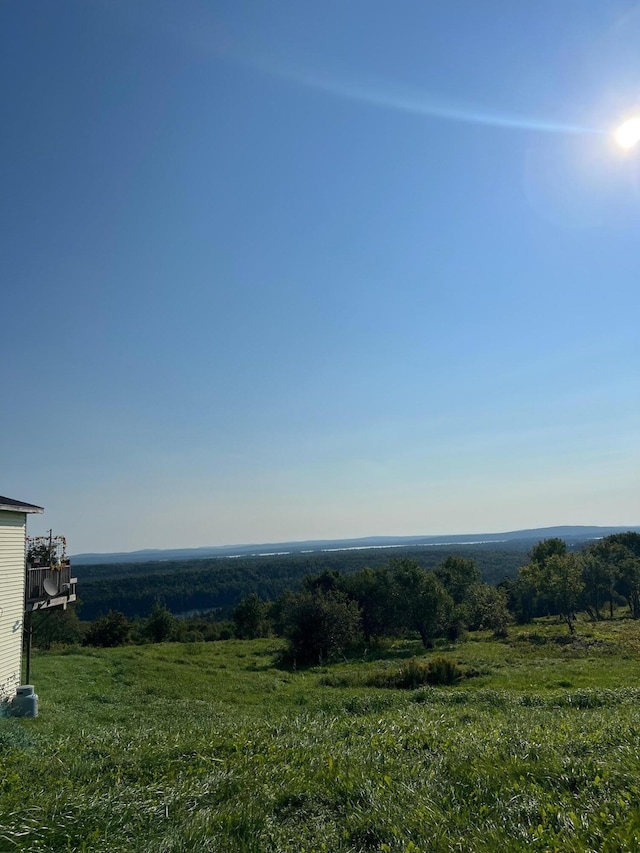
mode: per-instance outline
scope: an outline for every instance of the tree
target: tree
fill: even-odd
[[[614,609],[614,604],[617,594],[618,573],[617,560],[617,553],[619,549],[612,547],[613,543],[609,542],[610,537],[606,537],[589,545],[585,552],[587,557],[593,559],[606,579],[606,597],[609,607],[609,617],[613,619]]]
[[[413,560],[392,561],[392,574],[396,621],[398,625],[418,632],[425,648],[432,647],[434,638],[442,633],[446,625],[453,606],[453,601],[434,572],[424,570]]]
[[[551,551],[542,562],[532,562],[521,568],[520,572],[523,578],[536,590],[537,594],[546,597],[555,613],[559,615],[568,626],[570,633],[574,633],[574,624],[575,614],[584,586],[582,561],[576,554],[568,553],[561,554],[556,551]]]
[[[546,566],[550,587],[550,591],[559,613],[564,619],[571,633],[574,631],[573,624],[575,614],[584,586],[582,561],[578,555],[571,553],[563,555],[554,554],[547,561]]]
[[[591,544],[586,550],[586,559],[588,560],[589,572],[596,579],[602,599],[608,597],[610,617],[613,617],[614,601],[619,594],[625,598],[634,619],[640,618],[640,534],[632,530],[623,533],[613,534]],[[590,579],[587,575],[586,580],[588,585]]]
[[[72,604],[65,609],[58,607],[33,611],[32,620],[34,639],[35,644],[42,649],[49,649],[53,643],[68,645],[78,644],[82,641],[84,634],[83,626],[78,617],[76,607]]]
[[[319,575],[307,575],[304,579],[303,583],[305,588],[312,591],[317,590],[325,592],[332,590],[336,590],[341,588],[342,575],[336,570],[325,569]]]
[[[613,576],[608,562],[599,558],[597,551],[588,547],[581,555],[584,582],[583,599],[584,608],[593,620],[598,620],[602,618],[600,609],[608,597],[610,604],[610,614],[612,615]]]
[[[437,577],[456,605],[462,604],[466,597],[469,588],[480,581],[481,577],[473,559],[464,558],[460,556],[450,555],[434,570]]]
[[[242,599],[233,611],[232,618],[236,627],[236,632],[238,637],[251,639],[263,636],[267,633],[267,623],[268,603],[264,601],[255,593],[251,593],[250,595]]]
[[[507,606],[507,596],[505,590],[483,583],[477,583],[468,588],[466,602],[462,605],[466,624],[470,630],[493,630],[496,635],[502,637],[506,636],[507,628],[510,621],[510,616]]]
[[[304,590],[298,594],[289,593],[284,595],[280,611],[280,618],[283,635],[288,639],[290,656],[297,664],[315,664],[320,663],[347,651],[360,638],[360,613],[356,602],[349,599],[345,593],[339,590],[317,590]]]
[[[132,626],[123,613],[116,611],[110,610],[106,615],[99,618],[92,623],[84,639],[83,644],[88,645],[107,647],[113,647],[126,644],[129,640]]]
[[[505,578],[496,586],[505,594],[507,607],[515,620],[519,624],[526,624],[532,621],[535,614],[536,602],[536,591],[521,573],[514,578]]]
[[[551,556],[564,556],[567,552],[567,547],[565,542],[559,538],[555,537],[542,540],[535,545],[532,549],[529,556],[529,562],[534,563],[542,567]]]
[[[166,607],[156,600],[153,605],[149,616],[144,626],[144,634],[154,643],[167,642],[174,638],[177,632],[178,626],[177,620]]]
[[[546,581],[545,567],[547,560],[553,556],[564,556],[567,552],[566,542],[555,537],[540,541],[532,548],[527,565],[520,568],[515,582],[511,590],[511,605],[518,621],[524,623],[529,621],[536,616],[557,614],[558,611],[550,591],[550,586]]]
[[[609,562],[615,567],[615,571],[618,591],[626,597],[632,615],[634,619],[640,618],[640,534],[632,531],[614,534],[601,541],[608,553]]]
[[[352,600],[356,601],[360,609],[362,630],[367,644],[373,639],[381,637],[390,632],[393,624],[393,614],[391,605],[392,597],[392,582],[387,567],[382,567],[375,569],[366,568],[350,575],[342,576],[341,581],[343,589]]]

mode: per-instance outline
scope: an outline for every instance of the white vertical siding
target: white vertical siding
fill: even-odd
[[[26,514],[18,512],[0,511],[0,706],[14,695],[21,678],[22,633],[24,610],[25,554]]]

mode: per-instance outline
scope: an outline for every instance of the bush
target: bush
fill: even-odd
[[[430,664],[420,661],[414,657],[403,663],[399,672],[396,674],[394,686],[400,688],[413,689],[430,682],[429,678],[430,674]]]
[[[83,642],[84,645],[88,645],[106,647],[113,647],[126,644],[129,640],[132,626],[122,612],[110,610],[107,614],[94,621],[87,632]]]
[[[59,608],[54,608],[42,611],[36,611],[32,614],[34,642],[39,649],[47,650],[56,645],[73,645],[82,642],[84,635],[84,627],[78,618],[76,607],[72,604],[65,609]]]
[[[450,685],[462,677],[463,673],[455,662],[449,660],[443,657],[437,657],[430,662],[427,677],[427,682],[431,685]]]
[[[267,636],[269,632],[268,615],[269,605],[256,594],[253,593],[242,599],[233,611],[232,618],[236,628],[236,635],[242,639],[254,639],[260,637]]]
[[[366,686],[399,689],[414,689],[426,685],[450,685],[469,675],[454,662],[440,656],[427,661],[414,657],[404,662],[399,669],[393,670],[386,669],[373,672],[363,681]],[[349,684],[340,682],[340,677],[333,679],[327,678],[322,682],[333,686],[356,686],[355,680],[359,678],[362,684],[362,675],[356,674]]]
[[[144,628],[144,635],[154,643],[166,642],[175,639],[179,625],[176,619],[167,608],[156,601],[153,606],[150,614],[146,621]]]
[[[324,591],[316,589],[286,596],[282,602],[281,625],[283,634],[289,642],[289,647],[286,657],[291,661],[298,664],[318,664],[347,651],[360,637],[360,612],[356,602],[352,601],[343,593],[337,590]]]

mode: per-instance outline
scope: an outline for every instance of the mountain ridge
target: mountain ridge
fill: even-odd
[[[129,552],[85,553],[70,555],[75,565],[121,563],[134,563],[222,557],[274,556],[278,554],[344,550],[389,548],[430,547],[453,545],[510,544],[556,537],[567,540],[574,544],[629,530],[640,532],[640,526],[559,525],[550,527],[532,528],[495,533],[401,536],[376,536],[340,539],[319,539],[295,541],[169,549],[143,549]]]

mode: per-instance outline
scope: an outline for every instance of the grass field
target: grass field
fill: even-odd
[[[467,642],[425,653],[411,641],[398,642],[361,660],[293,673],[276,668],[277,640],[145,646],[105,650],[71,649],[36,655],[31,674],[40,698],[40,716],[34,720],[0,719],[0,851],[135,851],[151,853],[186,851],[381,851],[640,851],[640,626],[628,619],[609,623],[580,623],[573,643],[562,627],[547,623],[511,629],[507,642],[474,635]],[[448,657],[472,676],[452,686],[398,690],[361,686],[374,674],[394,670],[415,655]]]

